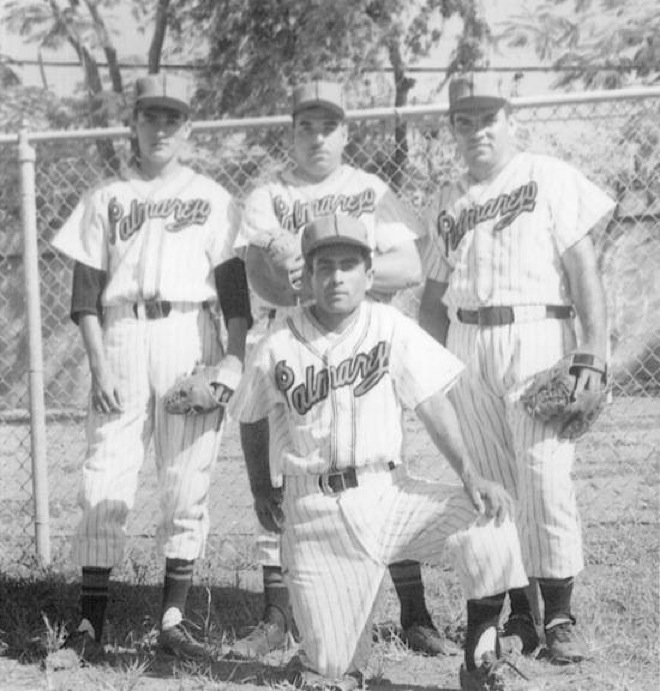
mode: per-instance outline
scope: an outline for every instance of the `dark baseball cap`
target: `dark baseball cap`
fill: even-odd
[[[192,83],[186,78],[161,72],[155,75],[151,75],[137,79],[135,83],[135,107],[143,109],[151,106],[169,108],[173,109],[188,115],[191,107],[192,91]]]
[[[457,76],[452,79],[449,85],[449,100],[450,114],[460,110],[471,110],[501,108],[510,101],[503,95],[500,82],[487,72],[477,72]]]
[[[345,103],[343,89],[341,84],[334,82],[316,80],[297,87],[293,93],[293,102],[292,113],[294,116],[306,109],[314,107],[319,107],[324,108],[343,119],[345,116]]]
[[[335,245],[350,245],[366,251],[371,252],[367,228],[363,222],[355,217],[343,215],[330,215],[320,217],[309,223],[304,228],[301,240],[302,255],[306,258],[312,253],[320,248]]]

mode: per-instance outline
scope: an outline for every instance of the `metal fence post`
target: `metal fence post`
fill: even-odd
[[[45,564],[50,563],[51,554],[48,497],[46,424],[44,386],[44,365],[42,344],[39,271],[39,258],[37,238],[36,192],[35,181],[35,151],[30,144],[27,130],[20,130],[18,149],[20,168],[21,202],[23,241],[24,273],[29,355],[29,387],[31,434],[31,451],[36,550],[37,554]]]

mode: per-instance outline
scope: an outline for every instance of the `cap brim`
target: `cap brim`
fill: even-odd
[[[466,96],[456,100],[454,104],[450,105],[450,112],[454,112],[463,110],[498,109],[509,103],[505,98],[493,96]]]
[[[332,236],[334,237],[324,238],[319,240],[306,248],[305,254],[308,256],[317,250],[325,247],[347,245],[357,248],[365,252],[371,253],[371,248],[367,245],[359,241],[352,238],[341,236]]]
[[[150,107],[156,107],[172,109],[187,115],[190,113],[190,106],[177,99],[159,96],[145,96],[136,100],[136,107],[142,109]]]
[[[302,102],[301,104],[297,105],[293,112],[294,116],[299,114],[300,112],[314,108],[319,108],[327,110],[343,119],[345,116],[345,111],[339,106],[330,102],[322,100],[313,100],[315,101]]]

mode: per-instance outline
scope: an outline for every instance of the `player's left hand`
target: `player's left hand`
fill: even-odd
[[[498,527],[507,517],[513,518],[515,514],[515,507],[514,500],[504,487],[498,483],[486,479],[476,474],[471,473],[462,477],[464,487],[477,511],[488,518],[494,519]]]
[[[267,491],[261,492],[254,494],[254,505],[258,520],[263,528],[270,532],[277,533],[281,533],[284,522],[284,515],[281,507],[282,503],[282,492],[281,488],[271,488]]]

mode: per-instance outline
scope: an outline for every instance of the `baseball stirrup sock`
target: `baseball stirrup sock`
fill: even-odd
[[[282,568],[275,566],[262,566],[265,606],[264,619],[267,620],[275,616],[278,610],[284,618],[284,622],[286,622],[289,605],[289,596],[287,588],[283,578]]]
[[[88,620],[94,629],[94,636],[97,641],[101,641],[105,616],[109,595],[109,584],[111,569],[95,567],[83,567],[82,572],[81,594],[80,599],[81,617]]]
[[[401,625],[404,630],[415,624],[433,626],[432,620],[426,606],[420,563],[415,561],[407,560],[390,565],[389,570],[395,590],[399,599],[401,608]]]
[[[524,615],[532,617],[531,604],[527,595],[527,588],[516,588],[508,591],[510,601],[511,613],[513,615]]]
[[[544,603],[544,622],[546,626],[554,620],[572,620],[571,609],[571,603],[574,580],[573,576],[568,578],[560,579],[543,578],[539,580],[539,586]]]
[[[167,612],[170,608],[177,608],[183,615],[185,608],[189,592],[192,585],[194,565],[194,560],[171,559],[166,559],[162,609],[163,613]]]
[[[479,649],[480,657],[483,652],[490,650],[498,652],[497,636],[496,632],[506,593],[500,594],[477,600],[467,600],[467,626],[465,646],[465,663],[468,670],[476,669],[475,653]]]

